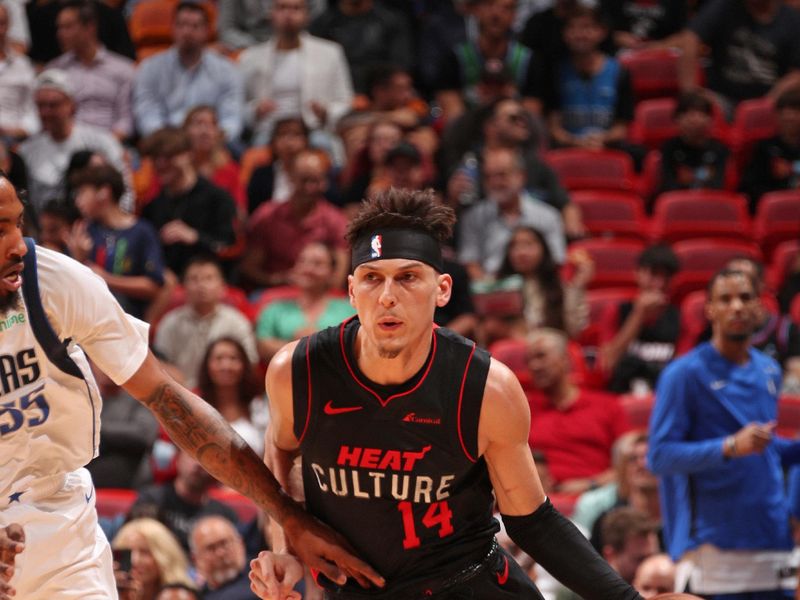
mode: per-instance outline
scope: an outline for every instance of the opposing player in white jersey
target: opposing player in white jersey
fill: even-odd
[[[235,434],[209,405],[171,379],[148,350],[148,325],[124,313],[104,282],[87,268],[66,256],[36,246],[21,234],[23,207],[9,181],[0,175],[0,598],[106,600],[117,597],[108,542],[97,525],[94,488],[85,466],[98,452],[101,400],[87,361],[87,355],[109,376],[152,410],[177,444],[197,458],[214,477],[252,498],[294,537],[295,548],[306,555],[311,564],[341,581],[346,576],[382,583],[376,572],[344,550],[342,539],[309,516],[284,494],[263,461]]]

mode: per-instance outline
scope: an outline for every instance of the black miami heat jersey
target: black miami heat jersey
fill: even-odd
[[[295,434],[300,441],[305,496],[309,511],[344,535],[361,555],[387,579],[387,593],[419,580],[450,576],[484,556],[499,526],[492,516],[493,496],[485,460],[478,457],[478,420],[491,358],[473,343],[444,328],[433,328],[431,349],[425,364],[412,379],[398,386],[382,386],[368,380],[357,367],[353,349],[360,322],[355,318],[299,341],[292,360]],[[348,586],[364,591],[349,579]]]

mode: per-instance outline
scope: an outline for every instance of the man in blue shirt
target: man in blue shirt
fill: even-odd
[[[664,540],[672,559],[679,562],[675,588],[703,595],[712,600],[774,600],[793,597],[794,578],[785,577],[788,558],[793,545],[782,468],[799,460],[800,444],[773,437],[781,378],[778,363],[750,346],[750,335],[756,326],[758,299],[755,282],[743,272],[726,269],[715,275],[709,283],[706,314],[712,325],[712,339],[670,364],[660,376],[650,428],[651,434],[648,458],[652,470],[660,477]]]

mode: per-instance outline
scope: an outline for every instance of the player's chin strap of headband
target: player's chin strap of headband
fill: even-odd
[[[432,236],[423,230],[408,228],[384,228],[372,231],[357,238],[352,247],[352,270],[364,263],[377,260],[401,258],[420,261],[429,265],[438,271],[443,273],[443,265],[441,248],[439,242]]]

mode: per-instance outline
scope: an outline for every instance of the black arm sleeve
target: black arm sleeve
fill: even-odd
[[[501,515],[508,535],[517,545],[563,584],[586,600],[643,600],[641,596],[612,569],[600,556],[575,526],[555,509],[548,498],[540,507],[530,515],[520,516]]]

